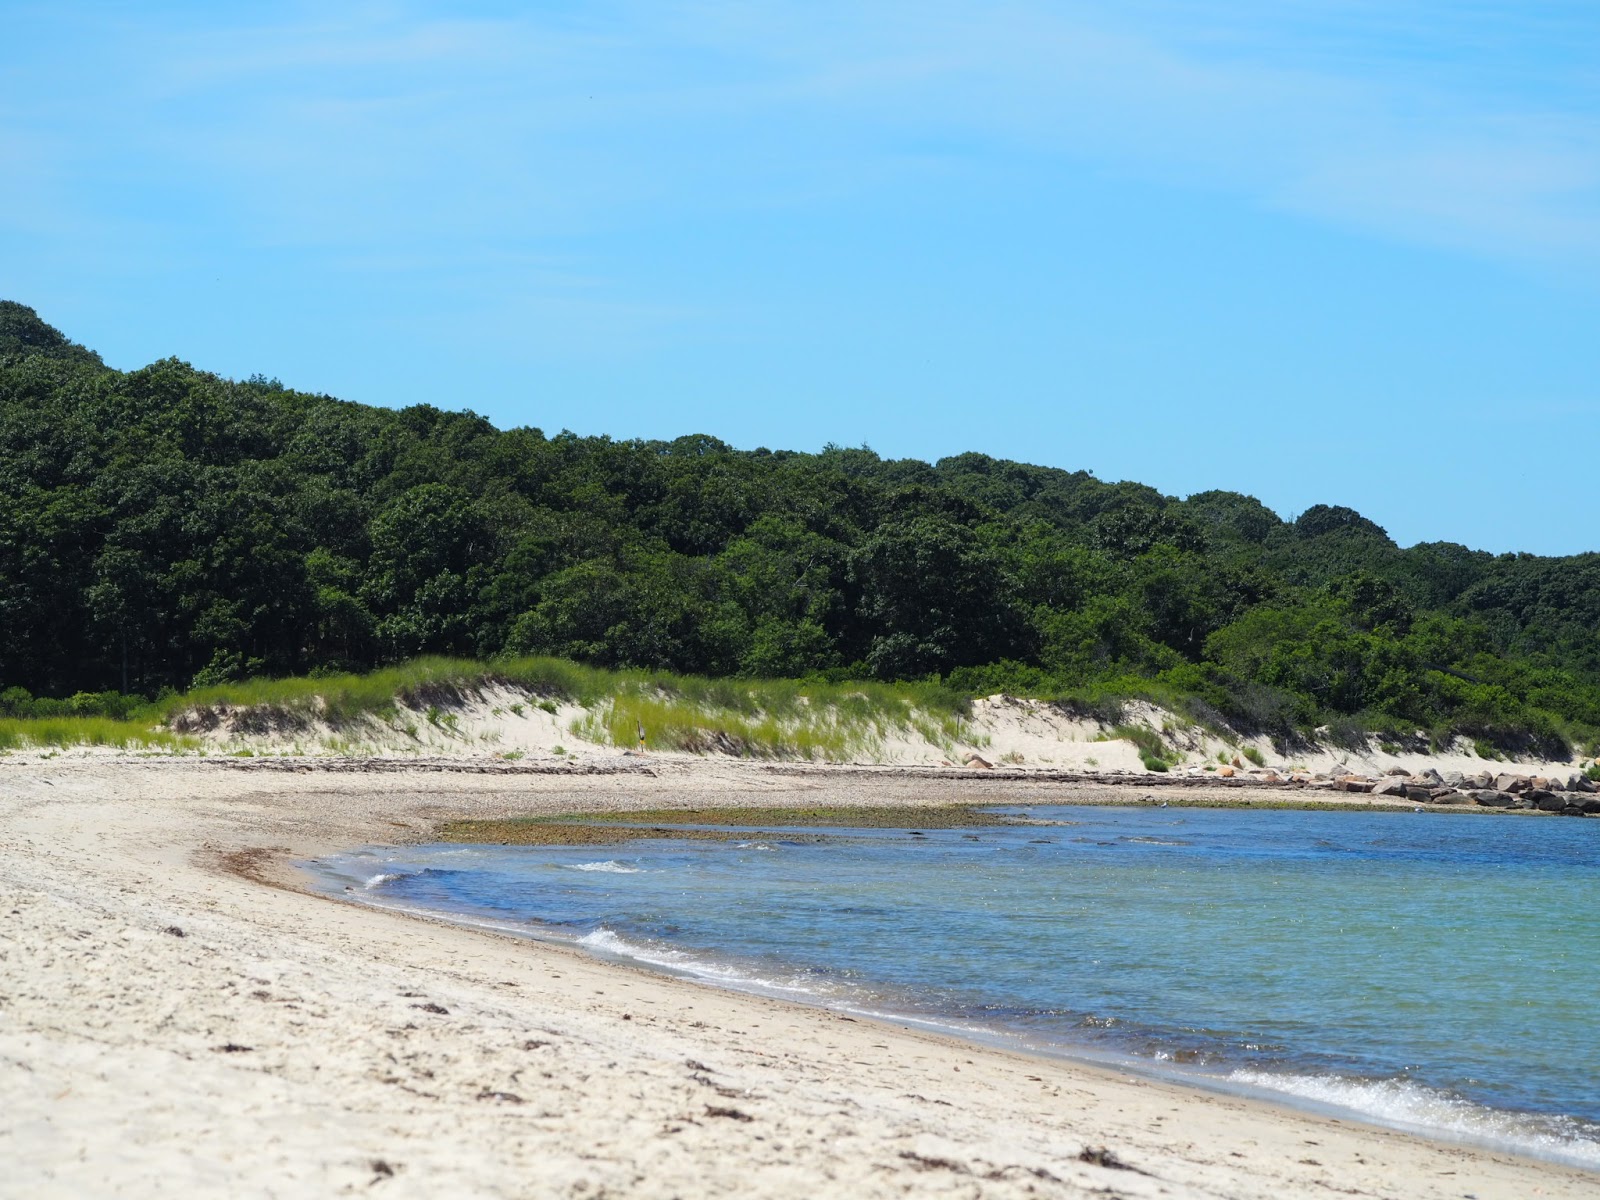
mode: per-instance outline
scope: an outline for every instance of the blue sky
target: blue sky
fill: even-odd
[[[931,460],[967,449],[1149,483],[1173,495],[1223,487],[1254,494],[1287,517],[1318,501],[1355,506],[1398,538],[1555,554],[1600,549],[1593,467],[1600,430],[1600,4],[1471,0],[1074,0],[376,4],[0,3],[0,297],[19,299],[121,368],[173,354],[230,377],[262,372],[296,387],[374,403],[471,407],[501,424],[645,438],[707,431],[741,447],[816,449],[829,441]]]

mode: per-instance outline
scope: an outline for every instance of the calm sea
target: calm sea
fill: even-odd
[[[1402,812],[1348,813],[1044,806],[996,810],[1051,823],[942,830],[777,830],[735,841],[625,841],[610,849],[440,845],[362,850],[308,864],[325,886],[370,904],[425,910],[579,945],[703,980],[906,1021],[1057,1054],[1110,1060],[1150,1071],[1600,1168],[1600,822]]]

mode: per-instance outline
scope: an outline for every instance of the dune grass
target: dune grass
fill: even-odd
[[[574,731],[588,740],[620,747],[637,747],[642,742],[644,749],[710,751],[762,758],[843,761],[875,754],[893,736],[918,736],[952,751],[963,730],[963,715],[941,697],[927,695],[925,690],[876,684],[803,684],[793,681],[710,680],[659,676],[619,681],[611,696],[598,701],[574,725]]]
[[[577,736],[620,748],[637,748],[642,727],[645,749],[729,753],[753,757],[839,761],[869,753],[895,734],[921,737],[952,752],[964,731],[967,700],[936,685],[781,680],[715,679],[653,671],[601,669],[555,658],[529,657],[484,662],[428,656],[367,674],[251,680],[208,686],[165,699],[153,712],[167,722],[204,710],[247,709],[289,725],[317,720],[338,729],[371,718],[389,722],[400,717],[402,708],[436,713],[473,700],[489,687],[510,687],[527,693],[537,705],[551,712],[559,700],[587,710],[572,725]]]
[[[195,746],[195,740],[151,725],[147,722],[100,717],[56,717],[52,718],[0,718],[0,750],[101,746],[114,748],[177,751]]]
[[[583,708],[572,730],[588,740],[621,748],[636,748],[643,727],[645,749],[729,753],[753,757],[841,761],[871,753],[893,736],[921,737],[952,752],[965,731],[966,699],[935,685],[783,680],[713,679],[652,671],[602,669],[555,658],[529,657],[486,662],[440,657],[426,657],[368,673],[248,680],[211,685],[144,704],[125,719],[83,716],[0,718],[0,748],[85,745],[177,750],[198,745],[196,739],[171,730],[212,727],[196,716],[243,709],[257,719],[258,732],[298,732],[319,723],[335,735],[319,739],[322,747],[350,753],[370,739],[362,724],[407,722],[414,731],[418,712],[439,727],[453,726],[454,710],[480,697],[488,688],[507,687],[526,693],[530,704],[553,713],[561,703]]]

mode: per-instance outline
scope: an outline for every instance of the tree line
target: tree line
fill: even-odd
[[[1318,505],[1288,522],[1249,496],[1217,490],[1177,500],[1146,486],[965,453],[932,464],[831,445],[819,453],[735,449],[706,434],[655,442],[494,427],[472,411],[422,405],[390,410],[287,389],[274,379],[225,380],[172,358],[121,373],[14,302],[0,302],[0,679],[13,697],[156,693],[235,678],[368,669],[429,652],[474,657],[535,653],[708,676],[930,679],[967,693],[1006,690],[1044,696],[1159,694],[1236,726],[1285,734],[1320,726],[1461,732],[1501,747],[1593,740],[1600,722],[1600,556],[1494,555],[1446,542],[1399,548],[1383,529],[1346,507]]]

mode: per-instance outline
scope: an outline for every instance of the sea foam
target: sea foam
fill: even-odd
[[[1513,1112],[1489,1108],[1439,1090],[1405,1080],[1369,1080],[1326,1074],[1284,1074],[1241,1068],[1226,1077],[1233,1083],[1284,1094],[1322,1106],[1340,1109],[1369,1120],[1436,1136],[1443,1135],[1592,1169],[1600,1168],[1600,1129],[1568,1117]]]

